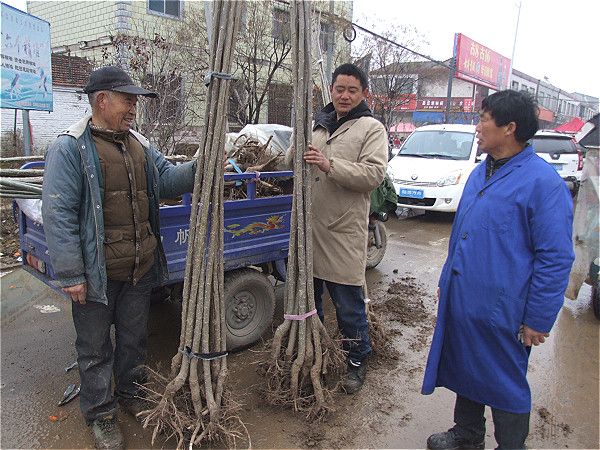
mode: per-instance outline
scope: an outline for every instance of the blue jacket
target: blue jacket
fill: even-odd
[[[539,332],[549,332],[562,306],[570,270],[574,257],[572,242],[572,201],[566,185],[553,168],[534,153],[529,145],[485,181],[485,161],[473,171],[467,182],[456,214],[450,239],[448,256],[439,281],[440,294],[437,321],[423,382],[422,393],[431,394],[436,386],[442,386],[470,399],[508,412],[525,413],[531,410],[531,394],[526,378],[529,350],[519,341],[519,327],[524,324]]]
[[[49,147],[46,153],[42,197],[42,213],[45,235],[51,261],[56,277],[56,283],[60,288],[87,282],[87,300],[107,304],[106,290],[107,282],[104,248],[104,228],[102,204],[103,194],[103,182],[97,154],[89,126],[91,116],[87,116],[60,135]],[[195,167],[195,161],[174,166],[140,134],[130,131],[143,146],[146,156],[146,170],[148,191],[150,223],[154,234],[160,237],[159,213],[159,198],[172,198],[193,190]],[[159,237],[153,268],[155,283],[162,283],[168,276],[165,253]]]

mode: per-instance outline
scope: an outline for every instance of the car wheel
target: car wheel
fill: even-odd
[[[227,350],[233,350],[249,346],[258,340],[272,324],[275,306],[275,292],[273,286],[266,275],[253,269],[244,268],[225,273],[224,285],[225,305],[225,318],[227,330]]]

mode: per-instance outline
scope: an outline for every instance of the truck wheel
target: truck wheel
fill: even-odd
[[[368,240],[366,270],[371,269],[375,267],[380,263],[384,256],[386,251],[387,243],[387,234],[385,226],[380,221],[376,224],[379,228],[381,237],[381,248],[377,248],[375,243],[375,239],[374,230],[369,230]]]
[[[232,350],[245,347],[257,341],[271,325],[273,318],[275,306],[275,294],[273,286],[266,275],[252,269],[245,268],[232,271],[225,274],[224,286],[225,304],[225,318],[227,329],[227,349]]]
[[[599,321],[600,319],[600,282],[596,282],[592,287],[592,295],[591,293],[592,299],[593,311],[595,316]]]

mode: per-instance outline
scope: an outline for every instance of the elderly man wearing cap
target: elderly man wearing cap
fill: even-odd
[[[49,253],[58,285],[72,300],[72,313],[77,336],[76,344],[81,382],[80,405],[86,421],[92,428],[97,448],[120,448],[124,444],[116,420],[117,400],[126,411],[135,414],[145,407],[136,384],[144,382],[145,373],[142,367],[146,357],[147,325],[151,289],[167,277],[166,261],[159,233],[159,198],[173,198],[193,189],[195,162],[175,166],[166,160],[158,150],[150,146],[148,140],[130,128],[136,118],[137,96],[156,97],[155,93],[137,86],[123,70],[116,67],[103,67],[93,72],[84,91],[89,97],[92,113],[61,134],[47,150],[44,180],[42,213]],[[111,323],[116,327],[114,352],[111,339]],[[113,372],[115,377],[115,393],[111,390]]]

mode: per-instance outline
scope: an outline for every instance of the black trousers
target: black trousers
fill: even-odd
[[[494,435],[498,445],[497,449],[524,449],[529,430],[530,413],[512,413],[494,408],[492,408],[492,414],[495,430]],[[454,412],[454,421],[456,425],[452,428],[459,436],[468,441],[475,443],[482,442],[485,438],[485,419],[484,415],[485,405],[468,399],[457,394]]]
[[[152,275],[150,270],[135,286],[127,282],[109,280],[107,288],[108,305],[96,302],[86,302],[86,304],[72,303],[72,313],[77,336],[76,345],[81,386],[80,397],[80,406],[85,420],[89,424],[95,420],[115,413],[117,408],[117,396],[132,397],[140,393],[136,383],[145,383],[146,374],[142,366],[145,362],[147,348],[147,325],[149,312]],[[115,339],[114,352],[111,337],[111,324],[115,325]],[[112,377],[114,371],[115,394],[112,390]]]

